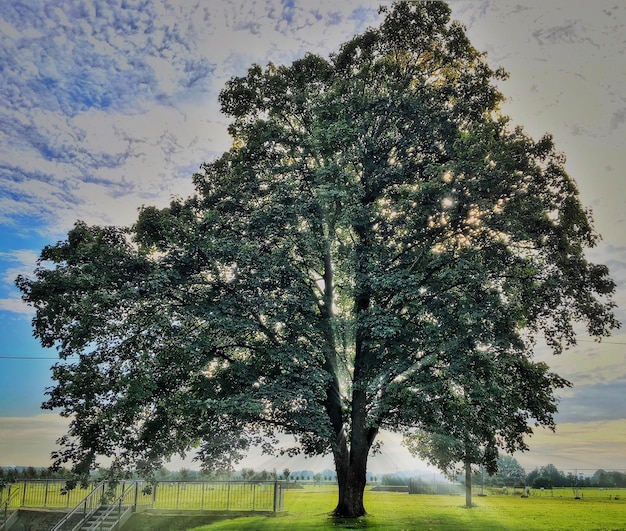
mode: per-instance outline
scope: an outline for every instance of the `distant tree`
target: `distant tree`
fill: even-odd
[[[289,468],[285,468],[283,471],[283,476],[286,481],[289,482],[289,478],[291,473]]]
[[[614,487],[621,488],[626,487],[626,475],[617,471],[611,471],[609,474],[612,483]]]
[[[266,481],[270,479],[271,477],[271,473],[266,470],[260,470],[262,471],[255,472],[251,479],[254,479],[260,481]]]
[[[538,468],[536,468],[529,473],[528,473],[525,479],[526,486],[527,485],[532,485],[535,478],[540,476]]]
[[[243,468],[240,473],[241,474],[241,478],[245,481],[250,480],[254,477],[255,473],[254,469],[250,468]]]
[[[166,468],[165,466],[161,466],[155,473],[154,475],[156,480],[161,481],[165,480],[170,479],[172,475],[171,471]]]
[[[564,474],[556,468],[556,466],[552,464],[545,465],[547,466],[540,467],[539,472],[541,477],[549,478],[550,483],[550,487],[561,487],[566,486],[566,478]]]
[[[36,470],[33,466],[30,466],[25,469],[24,468],[23,475],[24,479],[33,480],[31,479],[36,479],[38,476],[37,468]]]
[[[510,486],[521,486],[525,484],[525,480],[526,474],[524,468],[520,465],[516,459],[508,455],[502,455],[498,457],[497,465],[498,469],[497,473],[497,477],[503,485]]]
[[[428,406],[467,372],[466,353],[484,352],[486,357],[517,351],[524,337],[541,333],[556,352],[575,342],[574,321],[583,321],[592,336],[606,335],[617,325],[610,296],[615,289],[606,267],[589,263],[584,252],[598,239],[549,135],[535,142],[501,115],[498,84],[506,74],[490,69],[443,2],[399,2],[388,8],[380,25],[352,38],[328,59],[309,54],[287,66],[252,66],[246,75],[231,79],[219,96],[223,112],[231,118],[232,148],[194,175],[195,197],[173,200],[168,208],[145,207],[132,228],[75,226],[64,241],[43,249],[34,279],[17,278],[25,300],[35,307],[34,331],[44,347],[57,347],[62,361],[53,367],[54,384],[44,408],[57,409],[72,422],[53,457],[57,465],[71,463],[75,472],[86,476],[102,455],[116,461],[115,470],[136,468],[148,478],[168,457],[199,445],[199,457],[206,468],[229,469],[258,444],[267,451],[333,455],[338,484],[337,516],[361,517],[368,458],[382,428],[400,432],[422,429],[432,432],[439,422]],[[517,385],[535,389],[536,372],[530,370],[501,381],[497,392],[478,382],[488,405]],[[295,446],[281,449],[278,436],[284,432],[297,438]]]
[[[599,468],[589,479],[589,483],[593,486],[607,488],[626,487],[626,474],[616,471],[607,471]]]
[[[538,489],[552,489],[554,485],[553,485],[551,477],[541,475],[534,478],[532,482],[532,487]]]

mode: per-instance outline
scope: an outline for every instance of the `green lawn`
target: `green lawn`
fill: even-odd
[[[568,497],[534,496],[523,498],[511,496],[475,497],[476,507],[467,510],[464,506],[464,496],[409,495],[405,493],[366,492],[365,503],[369,515],[356,521],[332,519],[329,515],[336,501],[336,488],[308,488],[300,491],[286,491],[285,496],[285,508],[289,515],[281,517],[244,517],[197,528],[194,531],[233,530],[266,530],[335,529],[400,530],[468,530],[493,531],[586,530],[626,530],[626,500],[588,497],[578,500]]]

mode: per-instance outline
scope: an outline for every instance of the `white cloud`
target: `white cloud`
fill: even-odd
[[[10,252],[0,252],[0,264],[9,264],[2,268],[2,276],[0,280],[0,293],[4,296],[0,298],[0,311],[6,311],[14,314],[32,316],[33,310],[23,302],[14,285],[15,280],[19,274],[30,274],[35,267],[38,256],[36,252],[29,250],[19,250]]]
[[[38,256],[36,252],[27,249],[25,250],[19,250],[8,252],[0,252],[0,260],[1,260],[16,264],[15,266],[4,269],[3,281],[7,282],[12,282],[17,274],[25,268],[33,269],[35,267]]]
[[[51,466],[50,453],[56,449],[56,440],[66,433],[69,421],[57,414],[47,413],[28,417],[0,417],[0,466]]]
[[[34,311],[22,301],[19,297],[15,296],[15,297],[4,298],[0,298],[0,311],[6,311],[15,314],[21,314],[25,315],[30,316],[34,315]]]
[[[284,5],[277,0],[252,3],[217,2],[171,6],[156,4],[140,10],[99,3],[95,10],[75,6],[63,12],[53,3],[43,5],[44,19],[31,20],[32,13],[17,6],[4,14],[8,25],[16,30],[3,36],[8,56],[0,57],[7,73],[4,84],[0,81],[0,93],[11,106],[0,112],[0,131],[8,141],[0,155],[7,165],[0,172],[11,178],[0,189],[4,222],[24,213],[39,217],[57,234],[68,229],[77,218],[92,223],[128,224],[135,218],[137,208],[143,203],[165,204],[173,194],[184,195],[191,193],[191,174],[204,162],[229,148],[225,118],[218,113],[217,94],[226,79],[235,73],[243,74],[251,62],[290,61],[310,50],[324,53],[374,17],[374,10],[354,12],[353,7],[326,1],[310,7]]]

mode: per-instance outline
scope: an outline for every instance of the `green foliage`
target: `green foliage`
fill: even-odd
[[[536,489],[550,489],[553,487],[552,480],[550,477],[543,476],[539,476],[535,478],[534,478],[532,482],[532,487]]]
[[[353,38],[328,59],[309,54],[288,66],[252,66],[245,76],[230,79],[219,98],[224,113],[231,118],[232,148],[193,177],[197,195],[173,201],[167,209],[144,207],[133,228],[90,227],[78,222],[65,241],[44,248],[34,278],[17,279],[25,299],[37,310],[33,330],[44,346],[57,347],[61,360],[52,370],[55,383],[44,406],[73,419],[54,456],[58,465],[71,462],[76,472],[86,474],[101,455],[114,458],[113,473],[135,467],[151,478],[169,456],[199,448],[198,457],[207,469],[228,470],[255,444],[277,453],[333,454],[340,489],[337,515],[357,516],[365,512],[362,501],[368,455],[380,429],[432,432],[437,425],[471,452],[522,449],[530,420],[550,427],[555,407],[553,391],[567,383],[530,360],[527,337],[541,332],[556,353],[575,341],[573,322],[582,321],[593,336],[607,335],[617,325],[610,297],[615,287],[605,267],[589,263],[583,254],[598,238],[548,135],[536,142],[498,113],[501,96],[495,84],[506,74],[490,69],[441,2],[397,3],[387,10],[381,25]],[[294,435],[295,445],[280,447],[277,435]]]

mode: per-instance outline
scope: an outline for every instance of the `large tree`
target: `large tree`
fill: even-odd
[[[556,352],[575,341],[573,322],[583,321],[593,336],[603,336],[616,326],[610,296],[615,288],[605,267],[588,263],[583,250],[596,244],[596,234],[549,136],[535,142],[499,113],[501,71],[493,71],[473,47],[445,4],[400,2],[386,11],[381,25],[353,38],[328,59],[310,54],[288,66],[253,66],[245,76],[231,79],[219,97],[224,113],[231,117],[232,148],[195,175],[196,196],[173,201],[167,209],[144,208],[133,228],[91,227],[78,222],[65,241],[44,248],[35,277],[17,279],[25,299],[37,309],[33,330],[44,346],[57,346],[62,361],[52,368],[56,383],[43,407],[60,409],[72,422],[55,458],[85,472],[102,456],[114,457],[114,469],[139,466],[147,475],[172,454],[196,448],[205,467],[229,467],[256,443],[268,450],[333,455],[340,489],[336,515],[362,516],[367,460],[381,428],[399,431],[430,427],[438,420],[432,406],[466,366],[465,352],[482,352],[486,357],[521,351],[530,338],[541,332]],[[531,371],[524,374],[529,392],[545,382]],[[281,433],[295,436],[294,446],[282,447],[277,441]]]

